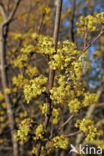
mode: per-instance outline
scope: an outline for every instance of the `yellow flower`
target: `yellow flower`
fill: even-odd
[[[96,136],[100,136],[101,134],[101,132],[97,130],[97,129],[94,124],[94,121],[89,119],[83,118],[83,120],[77,120],[75,126],[75,127],[79,127],[79,128],[83,133],[84,131],[85,136],[86,136],[85,140],[88,141],[93,141],[94,140]]]
[[[33,121],[32,119],[28,118],[24,119],[19,125],[19,128],[15,136],[19,142],[21,144],[25,143],[28,139],[28,135],[31,129],[31,128]]]
[[[4,100],[4,96],[0,90],[0,101]]]
[[[47,103],[44,103],[44,104],[40,106],[40,107],[42,114],[46,114],[47,110]]]
[[[2,106],[5,110],[6,106],[6,103],[4,102],[3,101]]]
[[[69,106],[70,113],[77,113],[81,107],[81,105],[80,101],[76,98],[74,99],[73,100],[69,102],[68,106]]]
[[[44,129],[43,125],[41,124],[36,128],[35,133],[36,137],[34,137],[34,140],[43,139]]]
[[[46,77],[42,75],[41,75],[37,77],[31,80],[30,79],[30,84],[26,84],[24,87],[24,92],[25,98],[28,104],[32,99],[33,98],[34,98],[38,96],[39,94],[40,96],[42,92],[46,91],[46,89],[45,85],[47,81],[47,77]]]
[[[52,139],[53,144],[55,148],[67,149],[69,144],[69,139],[65,137],[63,136],[65,135],[59,135],[61,136],[57,136]]]
[[[6,94],[11,94],[11,89],[10,88],[6,88],[5,91]]]

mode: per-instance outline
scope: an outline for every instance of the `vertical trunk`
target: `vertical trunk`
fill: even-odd
[[[74,26],[75,12],[75,4],[76,0],[72,0],[72,8],[71,15],[70,28],[70,37],[72,42],[74,42]]]
[[[48,105],[47,115],[44,122],[44,127],[46,130],[49,124],[50,119],[52,111],[52,103],[50,97],[50,90],[52,89],[54,81],[55,74],[55,70],[53,70],[52,66],[49,66],[49,77],[48,88],[48,92],[49,98],[48,96],[49,100]],[[55,48],[55,52],[57,52],[57,45],[59,32],[60,22],[61,17],[62,5],[63,0],[57,0],[57,4],[56,15],[55,24],[53,38],[53,43]],[[37,156],[39,156],[41,151],[41,144],[40,142],[37,148]]]
[[[53,38],[53,42],[55,49],[56,53],[57,51],[57,45],[59,33],[60,21],[61,17],[62,5],[63,0],[57,0],[57,6],[56,15],[55,24]],[[55,74],[55,70],[52,69],[52,66],[50,66],[49,79],[49,85],[48,89],[50,90],[53,86],[54,78]]]
[[[2,89],[4,94],[5,100],[7,107],[7,112],[9,123],[11,134],[12,143],[13,147],[13,156],[18,156],[18,149],[17,142],[14,136],[15,126],[14,118],[13,116],[13,112],[9,96],[7,96],[9,95],[5,93],[5,89],[8,88],[7,82],[6,67],[6,38],[4,34],[4,29],[2,25],[0,28],[0,51],[1,67],[1,77]]]

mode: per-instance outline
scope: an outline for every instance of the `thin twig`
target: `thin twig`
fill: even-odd
[[[21,1],[22,0],[17,0],[17,1],[12,11],[6,21],[4,21],[3,26],[5,26],[12,22],[13,19],[15,15]]]
[[[69,137],[77,135],[81,133],[80,129],[79,131],[74,132],[67,135],[63,135],[66,137]]]
[[[89,48],[95,43],[98,38],[99,40],[99,38],[104,32],[104,30],[102,29],[95,39],[89,44],[87,44],[89,45],[85,47],[83,51],[84,52]]]
[[[104,103],[100,103],[95,106],[97,107],[104,107]]]
[[[64,127],[68,122],[69,124],[69,122],[73,117],[73,115],[72,115],[60,126],[59,130]]]
[[[4,20],[8,19],[7,18],[6,11],[3,3],[1,1],[0,3],[0,10]]]

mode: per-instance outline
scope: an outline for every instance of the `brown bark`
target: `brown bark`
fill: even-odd
[[[57,52],[57,45],[59,33],[60,21],[61,17],[62,5],[63,0],[58,0],[57,4],[56,15],[55,25],[54,30],[53,39],[53,43],[55,48],[55,52]],[[52,89],[54,81],[55,71],[56,70],[53,70],[52,66],[48,67],[50,68],[49,71],[49,81],[48,85],[49,83],[48,88],[48,95],[50,96],[50,90]],[[51,107],[52,101],[51,103],[50,97],[47,98],[49,99],[48,103],[48,107],[47,114],[44,124],[44,128],[47,129],[51,115],[52,111],[52,105]],[[41,149],[41,144],[40,142],[37,148],[37,156],[39,156],[41,151],[40,147]]]
[[[1,24],[0,29],[0,53],[1,69],[1,77],[2,89],[4,94],[5,100],[7,107],[7,112],[9,123],[9,125],[11,133],[11,137],[13,148],[13,156],[18,156],[18,145],[16,140],[14,136],[15,128],[15,122],[13,113],[12,106],[9,95],[7,93],[6,95],[5,89],[8,88],[7,78],[6,63],[6,52],[7,38],[8,34],[9,26],[11,23],[15,15],[17,9],[19,5],[21,0],[17,0],[16,4],[15,4],[14,8],[11,13],[9,17],[7,19],[7,17],[4,7],[2,3],[0,3],[0,10],[4,18],[4,22]]]
[[[7,113],[9,121],[9,124],[11,132],[11,136],[13,147],[13,156],[18,156],[18,151],[16,138],[15,140],[14,136],[15,124],[13,115],[13,111],[11,107],[11,104],[10,99],[8,95],[8,94],[5,93],[5,89],[8,88],[7,82],[6,67],[6,62],[5,58],[6,52],[6,42],[4,37],[4,33],[3,33],[4,31],[2,26],[0,29],[0,52],[1,56],[0,54],[1,62],[1,73],[2,87],[5,99],[5,100],[7,107]]]
[[[63,1],[62,0],[58,0],[56,12],[56,17],[54,31],[53,39],[53,43],[55,48],[55,52],[57,52],[57,46],[59,31],[60,23],[61,15],[62,7],[62,3]],[[49,84],[48,89],[49,93],[51,89],[52,89],[54,81],[55,72],[56,71],[52,69],[52,66],[50,66],[49,75]],[[47,128],[48,124],[51,114],[51,99],[49,102],[47,116],[45,122],[44,126],[45,124],[45,128]]]
[[[55,52],[57,52],[57,46],[58,38],[59,34],[58,36],[59,32],[60,22],[61,16],[62,4],[62,0],[58,0],[57,4],[56,17],[54,30],[53,39],[53,43],[55,47]],[[55,70],[52,69],[52,66],[50,66],[49,77],[49,84],[48,89],[50,90],[53,86],[54,78],[55,74]]]

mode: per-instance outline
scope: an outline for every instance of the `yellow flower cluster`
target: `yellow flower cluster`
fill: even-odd
[[[44,146],[41,146],[41,151],[40,149],[41,153],[40,151],[40,156],[44,156],[45,154]],[[34,146],[32,150],[32,154],[38,155],[37,154],[37,148],[35,147]],[[38,144],[37,145],[38,147]]]
[[[59,148],[64,149],[64,150],[68,148],[69,143],[69,139],[63,135],[59,135],[61,136],[57,136],[53,138],[49,143],[48,141],[48,147],[49,151],[53,150],[53,148],[57,148],[55,149]]]
[[[69,106],[70,113],[76,113],[80,110],[81,106],[81,102],[76,98],[74,99],[73,100],[69,102],[68,106]]]
[[[44,127],[41,123],[36,129],[35,132],[35,137],[33,138],[34,140],[43,139],[43,135],[45,131],[44,132]]]
[[[23,88],[25,84],[26,84],[30,81],[28,79],[24,78],[25,77],[21,74],[18,74],[18,76],[14,76],[12,79],[12,83],[17,87],[19,88]]]
[[[0,90],[0,101],[4,100],[4,96]]]
[[[26,112],[21,112],[20,111],[19,116],[22,120],[22,118],[26,118],[27,116],[27,112],[25,111]]]
[[[45,54],[48,55],[46,54],[50,55],[54,53],[55,51],[55,49],[53,45],[53,38],[49,36],[39,35],[37,33],[33,33],[29,35],[33,38],[31,38],[34,42],[35,45],[36,43],[35,50],[36,52],[41,54]],[[27,44],[29,44],[28,42]]]
[[[57,54],[55,51],[55,49],[53,43],[53,38],[49,36],[39,35],[36,33],[28,33],[26,37],[26,35],[22,35],[23,40],[23,44],[21,50],[18,55],[18,57],[11,61],[15,68],[16,67],[22,68],[23,67],[26,65],[27,66],[26,62],[27,62],[29,54],[35,51],[37,53],[39,53],[43,55],[48,55],[50,58],[49,64],[52,65],[53,69],[58,69],[62,70],[67,67],[68,67],[69,63],[78,61],[79,58],[81,54],[80,51],[77,50],[77,46],[73,43],[67,40],[62,42],[63,43],[58,42]],[[80,66],[82,66],[80,61],[79,64],[77,62],[77,66]],[[75,64],[71,65],[74,66],[74,65]],[[76,66],[75,68],[77,68]],[[66,72],[68,72],[67,70]]]
[[[28,104],[32,99],[33,98],[34,98],[38,96],[39,94],[40,96],[42,92],[46,91],[46,89],[45,85],[47,81],[47,77],[46,77],[43,75],[39,75],[39,76],[31,80],[30,81],[28,85],[27,83],[24,87],[24,92],[25,98]]]
[[[84,95],[83,106],[87,107],[88,106],[92,104],[96,104],[98,101],[98,96],[97,98],[96,94],[87,92],[88,93],[84,93]]]
[[[85,136],[86,136],[85,140],[88,141],[92,141],[96,138],[94,137],[101,135],[99,131],[97,129],[94,124],[94,121],[89,119],[84,118],[81,122],[81,120],[77,120],[75,126],[75,127],[79,127],[79,128],[83,133],[84,131]]]
[[[86,31],[91,31],[89,32],[98,31],[99,30],[99,26],[103,25],[104,23],[104,12],[100,12],[102,13],[97,13],[95,16],[89,15],[85,17],[81,16],[80,17],[80,23],[76,23],[77,27],[78,25],[79,27],[77,30],[78,33],[84,33]]]
[[[61,136],[57,136],[52,139],[53,143],[55,148],[67,149],[69,144],[69,139],[65,137],[63,136],[65,135],[59,135]]]
[[[53,124],[57,124],[58,122],[59,115],[60,109],[58,108],[59,109],[53,108],[52,112],[53,120]]]
[[[26,66],[26,61],[28,60],[28,56],[26,54],[22,54],[20,55],[13,61],[10,63],[13,65],[14,69],[15,67],[22,68],[25,66]]]
[[[54,70],[59,69],[57,70],[62,70],[67,67],[68,67],[69,63],[70,63],[76,59],[78,59],[78,55],[81,53],[75,48],[77,48],[75,44],[67,40],[65,42],[64,40],[62,44],[61,42],[61,46],[59,42],[59,48],[57,49],[57,53],[54,54],[50,56],[51,60],[49,63],[53,68]]]
[[[4,101],[1,105],[3,109],[6,109],[6,103]]]
[[[52,38],[48,36],[46,36],[40,35],[38,39],[37,49],[37,53],[43,54],[47,54],[50,55],[54,53],[55,53],[55,49],[53,43],[53,38]]]
[[[78,113],[78,112],[82,107],[86,107],[92,104],[97,103],[98,99],[96,95],[97,94],[86,92],[85,93],[85,89],[83,87],[82,81],[81,83],[80,80],[75,78],[74,80],[72,75],[71,75],[68,80],[67,76],[63,75],[59,75],[55,77],[57,78],[55,79],[58,85],[57,87],[55,86],[51,89],[50,93],[51,93],[50,97],[52,100],[54,104],[63,105],[68,105],[70,113]]]
[[[33,147],[32,151],[33,152],[31,153],[36,155],[37,153],[37,148],[35,147]]]
[[[38,69],[35,67],[30,66],[32,65],[28,65],[26,70],[25,73],[31,78],[37,75],[38,73]]]
[[[26,55],[27,54],[29,54],[35,50],[35,49],[34,45],[30,44],[29,45],[25,45],[23,46],[25,47],[21,48],[21,52]]]
[[[47,103],[42,104],[44,105],[40,105],[40,107],[42,114],[46,114],[47,110]]]
[[[4,122],[5,118],[6,117],[2,116],[0,118],[0,123],[3,122]]]
[[[71,92],[70,91],[70,82],[68,85],[68,81],[65,81],[65,76],[61,76],[61,75],[57,78],[55,78],[59,80],[58,81],[59,87],[53,87],[50,92],[51,92],[51,96],[50,96],[54,104],[58,104],[65,105],[66,104],[68,99],[69,99],[69,96],[72,97],[74,96],[70,96],[70,94],[74,94]]]
[[[102,148],[104,151],[104,140],[100,139],[95,139],[97,140],[90,141],[90,143],[96,145],[98,147]]]
[[[0,104],[0,133],[1,135],[4,131],[5,127],[9,126],[8,125],[8,120],[6,120],[6,110],[7,112],[6,108],[6,104],[7,103],[3,102],[4,97],[1,91],[0,92],[0,97],[1,95],[0,99],[1,97]],[[2,138],[1,137],[1,139],[2,139]]]
[[[25,143],[28,139],[28,135],[31,129],[30,129],[32,125],[33,120],[29,118],[24,119],[19,125],[19,128],[16,135],[15,136],[19,142],[21,144]]]
[[[6,94],[11,94],[11,89],[10,88],[6,88],[5,91]]]

